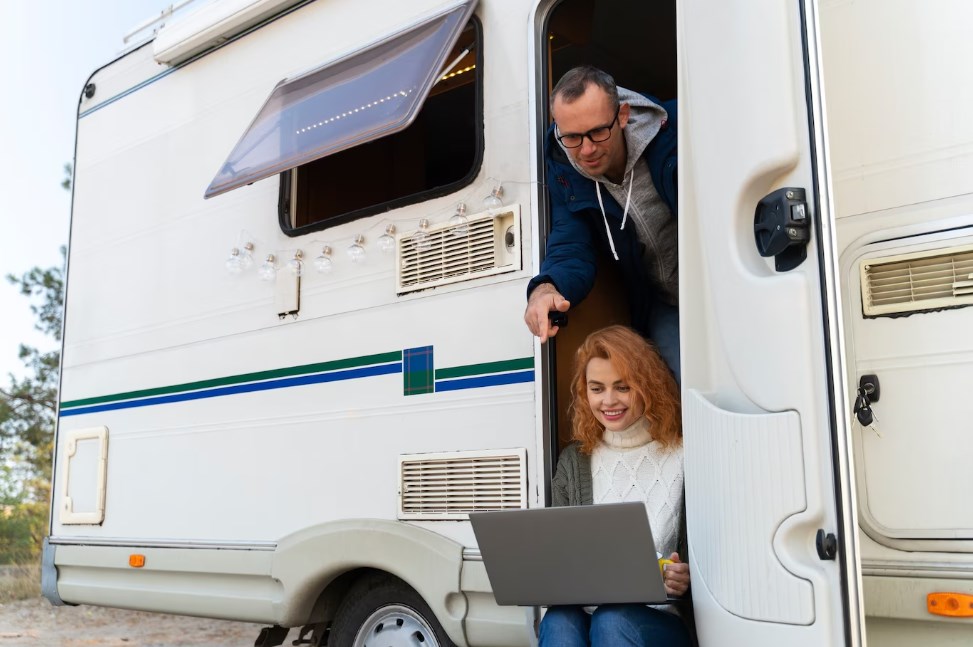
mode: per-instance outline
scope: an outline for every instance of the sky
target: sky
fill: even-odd
[[[49,267],[61,264],[59,248],[68,241],[70,193],[61,188],[65,164],[73,160],[78,99],[85,82],[94,71],[114,59],[125,47],[123,37],[138,25],[158,15],[173,2],[162,0],[2,0],[0,7],[0,60],[6,61],[6,72],[0,93],[0,276],[19,275],[36,266]],[[0,284],[0,385],[5,384],[7,373],[21,376],[26,372],[17,354],[21,342],[47,350],[57,345],[35,329],[29,300],[3,278]]]

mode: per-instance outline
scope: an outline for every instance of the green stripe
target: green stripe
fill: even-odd
[[[175,385],[62,402],[61,409],[130,399],[168,394],[269,379],[324,372],[335,370],[393,362],[402,360],[402,351],[384,353],[277,369],[211,379]]]
[[[444,379],[455,378],[486,374],[528,369],[533,368],[534,362],[533,357],[526,357],[517,359],[467,365],[448,368],[438,369],[435,372],[436,379]]]

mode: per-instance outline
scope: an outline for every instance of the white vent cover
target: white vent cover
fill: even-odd
[[[466,519],[469,512],[526,508],[526,448],[508,450],[493,450],[405,455],[400,456],[399,519]]]
[[[520,269],[520,210],[518,205],[511,205],[496,211],[467,217],[466,232],[448,222],[422,229],[400,232],[397,236],[397,290],[399,294]]]
[[[973,245],[952,248],[930,250],[877,259],[864,259],[860,265],[864,314],[869,317],[969,305],[973,304]]]

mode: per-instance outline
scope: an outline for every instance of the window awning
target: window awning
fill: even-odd
[[[475,8],[477,0],[466,0],[451,5],[442,12],[418,25],[341,59],[329,63],[293,79],[285,79],[278,84],[205,192],[206,199],[354,146],[403,130],[412,123],[446,63],[446,59]]]

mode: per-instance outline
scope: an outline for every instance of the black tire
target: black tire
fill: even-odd
[[[360,579],[351,588],[340,604],[333,622],[327,643],[327,647],[455,647],[428,606],[418,593],[402,581],[389,575],[370,575]]]

